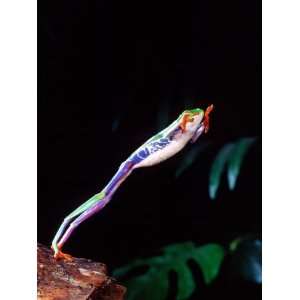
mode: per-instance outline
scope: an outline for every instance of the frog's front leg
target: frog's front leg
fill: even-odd
[[[206,126],[202,125],[197,130],[191,139],[191,143],[195,143],[201,135],[205,130],[205,127]]]

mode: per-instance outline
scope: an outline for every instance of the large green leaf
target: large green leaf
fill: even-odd
[[[223,147],[218,153],[212,165],[209,178],[209,195],[211,199],[215,199],[217,194],[217,191],[219,187],[222,174],[224,170],[226,164],[230,156],[233,151],[235,145],[233,143],[229,143],[224,146]]]
[[[163,249],[162,255],[150,258],[136,260],[129,264],[114,271],[113,275],[119,278],[125,276],[129,272],[139,267],[148,266],[148,270],[142,274],[129,279],[125,284],[128,289],[127,299],[130,300],[163,300],[167,297],[169,285],[169,275],[171,271],[176,271],[178,280],[178,290],[176,300],[184,300],[189,298],[195,290],[196,285],[191,271],[187,263],[191,258],[198,264],[202,271],[205,282],[207,285],[217,276],[222,261],[224,257],[224,248],[216,244],[208,244],[203,246],[197,247],[191,242],[186,243],[169,245]]]
[[[229,157],[227,173],[228,183],[230,190],[234,189],[236,184],[237,178],[239,174],[242,162],[249,148],[253,143],[255,140],[255,138],[241,138],[235,145],[234,149],[231,153],[230,157]]]

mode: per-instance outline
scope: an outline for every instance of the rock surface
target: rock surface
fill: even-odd
[[[97,300],[123,300],[126,289],[120,285],[116,284],[115,280],[107,276],[107,270],[105,264],[94,262],[90,260],[82,258],[76,258],[72,261],[56,261],[53,257],[52,251],[46,247],[38,243],[37,256],[37,268],[38,272],[37,276],[38,284],[38,299],[45,300]]]

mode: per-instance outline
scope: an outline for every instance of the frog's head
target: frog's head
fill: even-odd
[[[213,105],[210,105],[205,111],[199,108],[192,109],[190,110],[186,110],[180,115],[178,119],[179,125],[183,132],[190,131],[188,132],[195,133],[201,126],[204,130],[206,134],[209,128],[209,115],[210,113],[213,109]]]

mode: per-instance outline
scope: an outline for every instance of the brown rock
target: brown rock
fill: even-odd
[[[73,261],[56,261],[53,257],[52,251],[46,247],[38,243],[37,256],[37,268],[38,272],[37,276],[38,282],[38,299],[49,300],[118,300],[123,300],[126,289],[120,285],[116,284],[114,279],[107,276],[107,270],[105,264],[94,262],[90,260],[82,258],[74,258]]]

